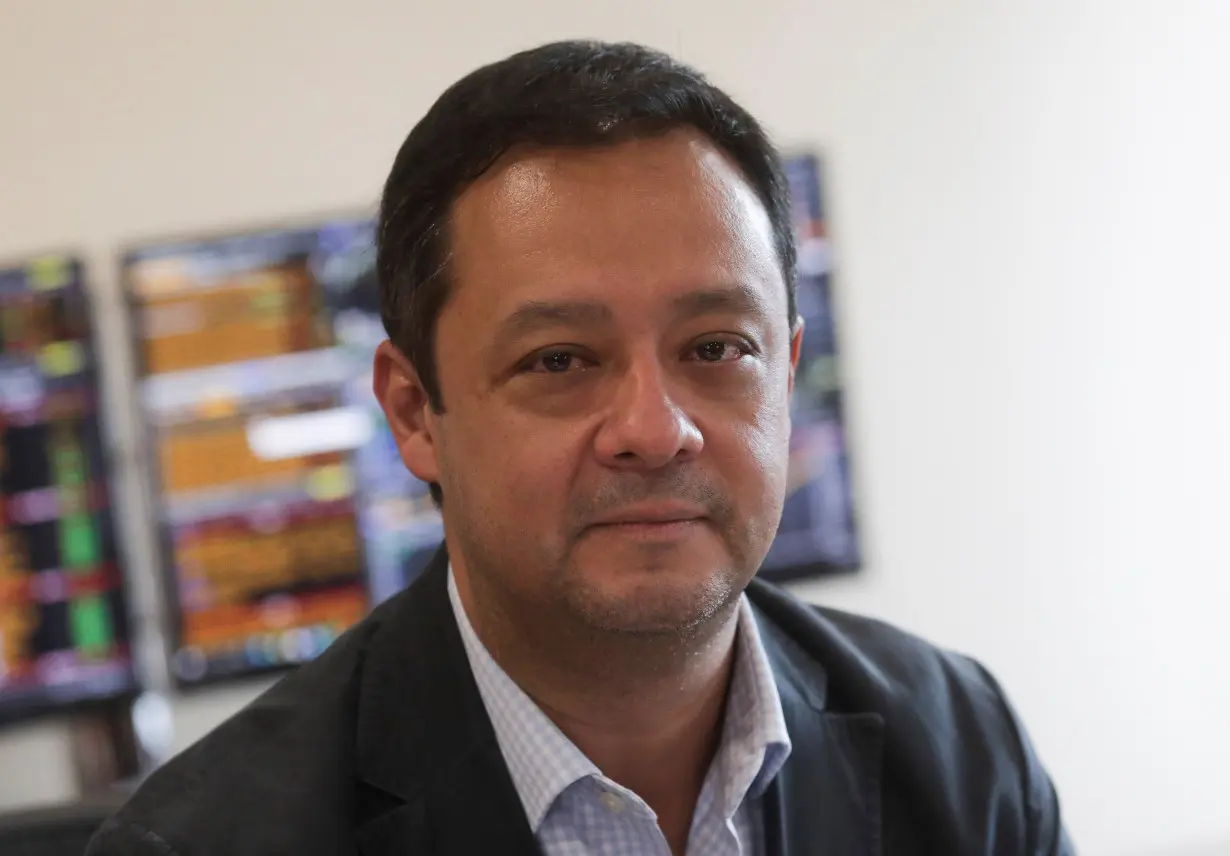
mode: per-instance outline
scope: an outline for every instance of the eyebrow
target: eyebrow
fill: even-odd
[[[595,327],[609,325],[615,318],[609,306],[599,300],[577,299],[576,300],[530,301],[522,304],[501,322],[496,338],[506,340],[516,339],[547,329],[563,327]],[[724,312],[765,317],[769,312],[764,298],[749,285],[738,284],[724,287],[695,290],[672,299],[672,310],[677,319]]]
[[[708,314],[723,313],[764,316],[768,314],[768,307],[762,295],[755,289],[745,284],[735,284],[726,287],[696,290],[679,296],[672,303],[677,317],[688,317]]]
[[[546,329],[569,326],[598,326],[609,323],[614,319],[611,310],[603,302],[591,300],[561,300],[557,301],[530,301],[522,304],[500,323],[497,339],[515,339]]]

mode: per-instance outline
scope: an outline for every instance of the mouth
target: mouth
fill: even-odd
[[[603,532],[636,540],[672,540],[687,536],[704,524],[706,517],[698,508],[662,507],[658,508],[628,509],[594,522],[590,528],[597,532]]]

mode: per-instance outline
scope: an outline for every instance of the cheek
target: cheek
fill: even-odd
[[[790,421],[788,396],[775,397],[771,400],[759,398],[739,418],[717,427],[725,436],[719,455],[730,460],[733,478],[738,480],[741,495],[736,497],[736,501],[742,500],[751,508],[754,502],[771,514],[776,513],[786,488],[789,460]]]
[[[748,480],[760,482],[766,492],[771,495],[785,490],[789,451],[789,427],[775,423],[765,424],[752,423],[737,432],[735,439],[738,444]]]
[[[501,521],[510,521],[513,534],[529,528],[531,521],[542,518],[560,520],[560,507],[567,500],[577,458],[575,442],[561,430],[551,430],[507,414],[497,415],[485,408],[481,413],[458,413],[442,447],[449,481],[460,480],[471,514],[485,516],[484,526],[499,525]]]

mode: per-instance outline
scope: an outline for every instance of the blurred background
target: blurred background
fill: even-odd
[[[412,479],[379,479],[388,451],[365,391],[365,360],[380,330],[372,323],[369,219],[400,140],[443,88],[476,66],[543,41],[577,36],[645,41],[701,68],[763,120],[791,159],[811,304],[812,383],[801,398],[794,500],[771,569],[807,599],[884,618],[984,661],[1008,688],[1054,777],[1082,855],[1230,854],[1230,557],[1230,335],[1230,196],[1229,5],[1213,0],[1041,0],[1036,3],[628,0],[617,3],[214,0],[201,3],[0,0],[0,399],[6,520],[0,552],[0,811],[65,802],[90,789],[90,753],[105,744],[138,756],[114,711],[139,696],[140,742],[163,753],[186,747],[413,575],[437,529],[429,505]]]

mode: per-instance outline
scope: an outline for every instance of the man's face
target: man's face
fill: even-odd
[[[432,413],[409,364],[386,343],[377,358],[376,385],[406,464],[418,477],[442,485],[445,527],[454,568],[470,587],[499,596],[503,610],[580,622],[587,629],[625,633],[678,633],[696,627],[734,601],[758,568],[778,527],[785,490],[789,432],[788,402],[801,333],[788,324],[785,290],[766,211],[735,165],[699,135],[680,132],[605,148],[532,150],[509,155],[463,193],[454,206],[449,230],[451,295],[438,319],[435,352],[445,413]]]

